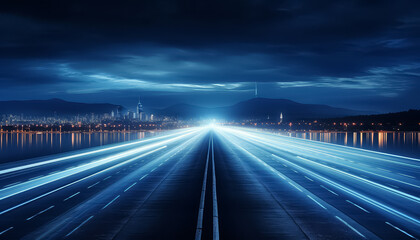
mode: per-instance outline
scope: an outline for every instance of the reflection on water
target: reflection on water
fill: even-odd
[[[373,150],[420,158],[420,132],[347,132],[283,132],[282,135],[284,135],[301,138],[325,142],[339,144],[354,147],[356,147]]]
[[[74,150],[78,149],[98,146],[120,142],[139,139],[156,134],[153,132],[117,132],[71,133],[18,133],[14,132],[12,133],[0,133],[0,163],[41,156],[56,153]]]

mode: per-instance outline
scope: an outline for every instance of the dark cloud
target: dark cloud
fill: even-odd
[[[178,102],[192,102],[204,105],[221,105],[252,97],[253,82],[260,82],[260,93],[265,97],[284,97],[303,102],[316,102],[355,108],[393,110],[420,107],[416,92],[420,91],[419,87],[420,41],[420,19],[417,15],[420,9],[420,1],[291,1],[222,0],[212,1],[185,1],[157,0],[155,1],[8,1],[3,3],[0,12],[0,81],[3,87],[0,91],[2,99],[63,97],[69,100],[94,101],[109,101],[129,105],[130,100],[141,93],[147,103],[156,107]]]

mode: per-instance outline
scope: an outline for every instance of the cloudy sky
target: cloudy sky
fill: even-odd
[[[352,0],[317,1],[281,0],[215,0],[209,1],[187,0],[111,1],[4,1],[0,9],[0,100],[61,98],[66,100],[88,102],[106,102],[134,106],[139,96],[147,107],[163,107],[182,102],[205,106],[223,106],[254,97],[254,84],[258,82],[260,97],[285,98],[304,103],[317,103],[363,110],[372,110],[377,112],[397,111],[420,107],[420,1]]]

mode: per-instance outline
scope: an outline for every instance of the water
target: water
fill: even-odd
[[[406,156],[411,157],[420,158],[420,132],[282,132],[279,134],[283,135],[318,141],[331,143],[360,148]]]
[[[157,132],[106,132],[84,133],[0,133],[0,163],[8,162],[58,153],[79,149],[139,139],[149,136],[155,135]],[[420,158],[420,132],[357,132],[353,133],[341,132],[282,132],[279,134],[295,137],[361,148],[407,156],[411,157]]]
[[[152,131],[147,132],[105,132],[83,133],[19,133],[0,133],[0,163],[10,162],[25,159],[43,156],[51,154],[92,147],[121,142],[139,139],[146,137],[155,135],[158,132]]]

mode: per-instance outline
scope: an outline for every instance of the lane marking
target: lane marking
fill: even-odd
[[[113,176],[109,176],[103,179],[104,181],[112,177]]]
[[[384,222],[387,224],[399,231],[414,239],[416,239],[415,237],[403,230],[388,222]]]
[[[379,183],[366,179],[367,177],[363,175],[359,175],[365,177],[365,178],[349,173],[330,167],[320,163],[309,160],[309,159],[298,156],[297,158],[300,159],[304,161],[308,161],[315,165],[317,165],[331,170],[353,178],[360,181],[376,187],[382,190],[385,190],[394,194],[396,194],[407,199],[415,202],[420,203],[420,198],[404,192],[394,189]],[[277,155],[272,154],[275,156]]]
[[[321,187],[333,194],[337,196],[340,196],[338,194],[331,190],[322,185],[320,185]]]
[[[95,186],[96,185],[100,183],[100,181],[97,182],[93,184],[86,188],[90,189],[90,188]]]
[[[309,198],[321,207],[326,210],[326,206],[325,208],[323,205],[313,198],[311,196],[307,195],[308,199]]]
[[[414,176],[408,175],[407,174],[397,173],[399,175],[407,177],[414,179],[416,179]]]
[[[391,171],[383,168],[377,167],[376,166],[377,169],[387,172],[391,173]]]
[[[22,170],[29,168],[45,165],[47,164],[65,160],[79,157],[93,154],[101,152],[105,152],[111,150],[133,145],[140,144],[152,141],[155,141],[163,138],[163,139],[167,138],[171,139],[172,136],[181,135],[174,138],[184,137],[189,135],[198,131],[193,129],[194,130],[183,131],[172,134],[165,135],[135,142],[111,147],[108,148],[91,151],[68,156],[58,158],[44,161],[25,165],[11,168],[2,170],[0,170],[0,175],[11,172]],[[168,141],[164,141],[162,142],[166,142]],[[74,167],[70,167],[68,168],[72,168]]]
[[[215,168],[214,157],[214,148],[213,135],[212,137],[212,175],[213,179],[212,184],[212,190],[213,190],[212,194],[213,200],[213,240],[219,240],[219,228],[218,209],[217,199],[216,182]]]
[[[107,204],[102,208],[102,210],[109,206],[111,204],[121,196],[119,195],[113,199]]]
[[[28,221],[45,212],[53,208],[55,206],[53,205],[47,208],[48,209],[43,210],[32,216],[26,219]]]
[[[199,211],[198,215],[196,231],[195,238],[195,240],[201,240],[203,225],[204,205],[205,201],[205,197],[207,181],[207,176],[209,159],[210,149],[210,137],[209,139],[208,150],[205,167],[203,179],[202,188],[200,199]]]
[[[63,200],[63,201],[67,201],[67,200],[72,198],[77,195],[81,193],[79,192],[76,193],[70,196]]]
[[[147,176],[149,175],[147,174],[146,174],[140,178],[139,181],[140,181],[146,177]]]
[[[349,200],[346,200],[347,202],[364,211],[367,213],[371,213],[370,212],[357,204],[354,203]]]
[[[128,190],[136,184],[138,183],[136,182],[134,182],[134,183],[125,189],[124,192],[128,191]]]
[[[73,182],[72,182],[60,187],[38,196],[7,209],[0,212],[0,215],[11,211],[25,205],[42,198],[56,192],[78,183],[102,173],[121,166],[128,163],[132,161],[134,161],[140,158],[151,154],[162,149],[166,148],[168,146],[164,146],[143,154],[110,167],[82,178]]]
[[[301,192],[303,192],[301,189],[294,184],[288,181],[289,184],[294,187]]]
[[[70,235],[81,227],[94,217],[95,216],[90,216],[89,218],[84,221],[74,229],[66,235],[64,236],[66,237],[70,236]]]
[[[108,163],[118,160],[122,158],[128,157],[153,148],[157,146],[161,146],[161,148],[165,148],[168,146],[162,146],[163,145],[172,142],[176,142],[196,132],[192,132],[166,140],[156,143],[140,147],[139,148],[112,155],[98,160],[92,163],[85,164],[81,164],[80,166],[72,168],[71,170],[66,171],[38,179],[33,181],[46,180],[48,181],[41,182],[41,183],[36,185],[32,185],[22,190],[8,194],[8,195],[0,197],[0,200],[7,198],[28,190],[65,178],[72,175],[77,174],[102,165]],[[25,187],[25,185],[29,185],[32,181],[27,181],[23,183],[16,186],[17,188],[21,185]],[[5,191],[9,190],[9,188],[1,189],[0,192]],[[138,156],[131,159],[139,159],[140,157]],[[152,151],[144,154],[149,154],[153,152],[153,149]],[[56,176],[56,178],[52,179],[51,178],[51,177]],[[139,156],[145,156],[143,154]],[[47,179],[51,179],[52,180],[47,180]]]
[[[1,232],[0,231],[0,235],[1,235],[7,232],[12,229],[14,228],[12,227],[10,227],[5,230]]]
[[[366,238],[363,234],[358,231],[353,227],[345,221],[339,217],[337,216],[335,216],[337,219],[343,223],[352,230],[359,235],[364,238]]]
[[[313,176],[322,181],[336,188],[352,195],[368,203],[389,213],[405,219],[415,223],[416,224],[420,224],[420,220],[417,219],[406,214],[386,205],[379,202],[365,195],[333,181],[328,178],[322,176],[310,170],[304,168],[298,165],[278,156],[274,154],[271,154],[280,160],[285,161],[304,172],[308,173]]]
[[[312,182],[314,181],[310,178],[306,176],[303,176],[310,181],[312,181]]]

